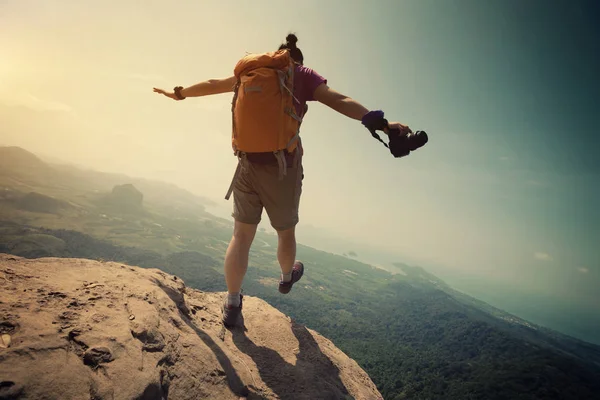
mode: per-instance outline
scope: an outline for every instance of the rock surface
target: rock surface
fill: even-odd
[[[296,323],[259,298],[244,296],[244,319],[238,328],[226,331],[220,322],[223,293],[209,293],[187,288],[180,279],[156,269],[144,269],[116,263],[104,263],[90,260],[52,258],[28,259],[0,253],[0,399],[83,399],[87,400],[122,399],[150,400],[171,399],[382,399],[375,386],[357,363],[316,332]]]

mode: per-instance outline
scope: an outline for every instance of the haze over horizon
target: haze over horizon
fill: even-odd
[[[339,237],[433,269],[440,277],[501,308],[536,321],[551,321],[571,333],[600,344],[600,307],[600,210],[600,169],[598,125],[600,112],[600,55],[599,5],[591,1],[556,1],[551,9],[542,1],[381,1],[375,6],[359,2],[352,9],[341,1],[298,3],[296,12],[278,14],[267,0],[246,4],[182,1],[175,6],[156,1],[144,2],[144,7],[113,1],[100,2],[0,1],[0,145],[13,145],[102,171],[113,172],[167,181],[216,201],[221,210],[232,205],[223,199],[236,165],[230,150],[230,95],[221,95],[175,102],[151,92],[153,87],[171,88],[230,75],[237,60],[246,53],[275,50],[290,30],[296,33],[307,65],[326,77],[332,87],[374,109],[383,109],[389,118],[429,132],[430,144],[406,158],[395,160],[360,124],[312,102],[302,130],[305,149],[305,173],[299,231],[313,225]]]

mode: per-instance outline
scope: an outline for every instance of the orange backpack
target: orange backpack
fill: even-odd
[[[293,96],[295,63],[286,49],[273,52],[248,55],[239,60],[234,70],[237,81],[234,91],[234,97],[232,103],[232,146],[235,154],[243,153],[272,152],[279,156],[282,150],[294,151],[298,143],[300,125],[302,118],[296,114],[294,103],[298,100]]]

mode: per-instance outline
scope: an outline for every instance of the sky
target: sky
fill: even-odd
[[[289,32],[296,32],[307,65],[326,77],[330,86],[372,109],[384,109],[387,118],[429,133],[430,143],[407,157],[397,160],[359,124],[320,104],[311,102],[302,130],[305,174],[300,214],[299,238],[304,227],[315,227],[333,235],[426,266],[447,280],[508,311],[520,311],[538,322],[555,321],[559,313],[564,330],[600,343],[600,337],[588,333],[600,329],[600,157],[596,156],[600,143],[600,33],[597,1],[478,1],[474,0],[296,1],[292,12],[276,1],[102,1],[0,0],[0,145],[12,145],[96,169],[164,180],[215,200],[218,210],[227,214],[233,205],[223,200],[237,163],[231,152],[230,94],[174,101],[152,92],[153,86],[167,89],[231,75],[237,60],[247,52],[274,51]]]

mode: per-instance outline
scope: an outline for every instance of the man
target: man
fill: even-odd
[[[234,196],[234,224],[233,235],[225,255],[224,270],[228,294],[223,306],[223,322],[226,327],[233,326],[241,312],[243,299],[241,288],[247,268],[250,248],[264,207],[278,236],[277,257],[281,268],[280,293],[287,294],[303,275],[305,266],[295,259],[296,255],[295,227],[299,221],[298,210],[301,193],[303,174],[302,159],[303,149],[299,138],[293,137],[285,151],[278,152],[279,158],[271,152],[240,152],[240,161],[230,190]],[[289,72],[293,83],[293,110],[288,114],[298,122],[296,128],[299,133],[299,127],[306,112],[308,101],[317,101],[350,118],[360,121],[369,128],[384,130],[387,134],[391,129],[406,134],[411,132],[407,125],[386,122],[381,111],[370,111],[356,101],[331,89],[327,84],[327,80],[313,70],[303,65],[303,54],[296,46],[297,36],[290,34],[272,58],[283,57],[289,54],[294,63]],[[248,85],[244,91],[239,90],[241,72],[223,79],[211,79],[186,88],[176,87],[172,93],[154,87],[154,91],[175,100],[232,92],[236,93],[234,99],[234,105],[238,94],[249,97],[256,88]],[[244,121],[233,118],[234,138],[236,130],[244,130]],[[256,108],[252,111],[254,119],[264,109]],[[256,57],[247,63],[256,62]]]

